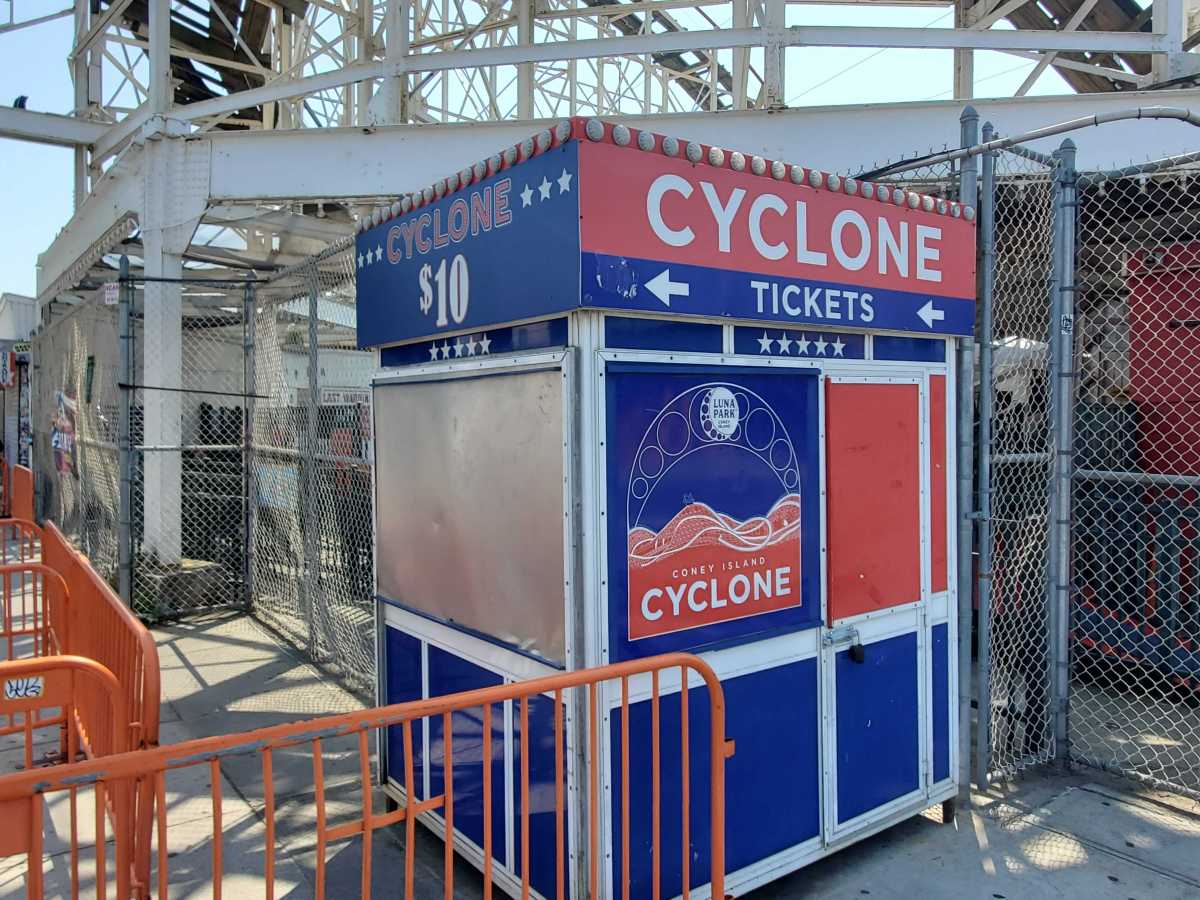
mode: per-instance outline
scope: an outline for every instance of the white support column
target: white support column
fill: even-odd
[[[88,53],[83,53],[74,57],[71,62],[74,96],[74,115],[83,116],[89,104],[89,78]],[[76,146],[74,150],[74,208],[78,209],[87,197],[88,191],[88,159],[86,147]],[[90,19],[90,0],[75,0],[74,21],[75,43],[77,44],[88,31]]]
[[[149,282],[145,285],[142,351],[143,355],[143,440],[146,445],[158,447],[179,447],[182,435],[181,405],[182,371],[182,294],[180,285]],[[143,452],[144,549],[164,565],[176,564],[181,559],[181,508],[182,502],[181,451]],[[180,278],[182,274],[182,249],[165,240],[163,229],[143,230],[145,275],[149,278]],[[147,184],[147,192],[158,189]]]
[[[974,51],[965,49],[954,49],[953,54],[953,97],[957,100],[968,100],[973,98],[974,80]],[[969,0],[955,0],[955,28],[968,28],[973,18],[968,13],[974,4]],[[980,0],[981,4],[987,0]]]
[[[177,138],[186,128],[167,118],[173,105],[173,87],[170,69],[170,0],[149,0],[149,99],[151,112],[161,117],[157,133],[146,136],[143,203],[139,218],[144,250],[144,271],[147,279],[181,279],[182,256],[191,241],[209,196],[210,148],[200,143],[190,146]],[[178,282],[147,281],[143,298],[143,443],[155,447],[180,447],[182,436],[182,285]],[[164,565],[176,564],[181,558],[181,450],[143,452],[144,549]]]
[[[518,66],[518,118],[526,120],[533,118],[534,102],[534,63],[523,63]],[[534,0],[515,0],[517,11],[517,36],[519,45],[528,46],[533,45],[534,22]]]
[[[410,115],[408,90],[410,81],[407,75],[383,77],[379,88],[370,102],[368,113],[368,123],[372,125],[394,125],[407,123]],[[411,6],[412,0],[386,0],[385,14],[384,53],[387,63],[398,66],[410,52]]]
[[[747,108],[749,70],[749,47],[735,47],[733,51],[733,104],[735,109],[743,109]],[[751,25],[749,0],[733,0],[733,28],[747,28]]]
[[[1164,54],[1156,54],[1152,56],[1152,83],[1159,83],[1196,72],[1194,57],[1190,58],[1183,50],[1182,45],[1186,30],[1186,6],[1183,0],[1153,0],[1152,29],[1154,33],[1167,35],[1168,52]]]
[[[358,25],[359,32],[356,49],[357,61],[364,63],[372,62],[374,55],[374,5],[373,0],[358,0]],[[356,85],[356,97],[354,122],[360,126],[370,124],[370,115],[369,110],[372,98],[372,80],[364,79]]]
[[[786,16],[786,7],[785,0],[765,0],[765,14],[768,41],[765,47],[765,81],[762,105],[767,108],[782,107],[786,105],[785,88],[786,83],[785,64],[785,48],[781,40],[785,26]]]
[[[148,87],[150,110],[155,113],[164,113],[173,105],[173,89],[170,66],[170,0],[149,0],[149,83]]]
[[[171,134],[164,134],[145,141],[144,202],[139,216],[144,252],[144,269],[147,280],[143,296],[142,383],[144,444],[153,447],[180,447],[182,438],[183,338],[183,312],[182,285],[177,282],[155,282],[148,279],[181,279],[183,254],[190,244],[208,201],[210,187],[211,149],[203,142],[186,142]],[[144,549],[164,565],[176,564],[181,556],[181,450],[143,452]]]

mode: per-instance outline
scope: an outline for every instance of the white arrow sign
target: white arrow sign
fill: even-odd
[[[680,296],[685,297],[689,296],[690,290],[689,284],[685,282],[674,282],[670,280],[669,268],[645,283],[645,287],[669,308],[672,296]]]
[[[917,312],[918,316],[928,328],[932,329],[935,322],[943,321],[945,318],[945,312],[934,307],[932,299],[925,303]]]

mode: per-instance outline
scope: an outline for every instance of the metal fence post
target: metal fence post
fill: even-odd
[[[133,288],[128,257],[120,257],[118,324],[119,360],[118,444],[119,458],[118,560],[118,594],[126,605],[132,606],[133,597],[132,544],[132,417],[133,386],[135,382],[132,339],[133,323]]]
[[[308,400],[306,406],[306,424],[305,449],[299,460],[304,476],[304,489],[301,504],[301,524],[304,542],[304,608],[310,653],[315,660],[318,656],[317,649],[316,617],[319,594],[321,526],[319,516],[317,468],[318,431],[319,349],[318,317],[319,313],[319,281],[315,264],[308,271],[309,285],[308,324]]]
[[[970,795],[971,705],[972,693],[971,676],[973,519],[974,413],[974,357],[973,336],[959,339],[957,359],[957,422],[956,426],[957,456],[958,573],[957,577],[959,729],[958,752],[958,777],[961,800],[968,801]],[[973,206],[977,206],[977,158],[968,155],[962,162],[959,201]],[[979,142],[979,114],[968,105],[960,117],[962,147],[973,147]]]
[[[243,542],[243,583],[244,603],[247,610],[251,608],[253,597],[255,515],[257,503],[257,490],[254,466],[253,436],[255,417],[255,396],[257,392],[255,351],[256,333],[256,291],[254,282],[247,282],[243,289],[243,363],[244,367],[243,384],[243,495],[244,499]]]
[[[1051,345],[1051,426],[1052,454],[1048,535],[1049,565],[1048,569],[1049,651],[1051,696],[1055,758],[1064,763],[1069,762],[1068,709],[1069,705],[1069,649],[1072,487],[1074,463],[1073,444],[1074,404],[1074,331],[1075,287],[1074,278],[1076,193],[1075,144],[1068,138],[1054,155],[1059,164],[1055,182],[1052,256],[1050,341]]]
[[[980,321],[980,363],[978,461],[977,471],[978,537],[979,550],[978,571],[979,601],[976,681],[977,715],[975,766],[975,783],[983,788],[988,782],[991,730],[990,671],[990,617],[992,574],[992,496],[991,471],[993,396],[993,302],[995,271],[995,152],[982,153],[978,231],[980,268],[979,287]],[[994,138],[994,129],[989,121],[982,128],[982,141],[986,143]]]

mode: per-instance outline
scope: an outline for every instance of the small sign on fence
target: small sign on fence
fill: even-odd
[[[120,287],[117,282],[109,282],[104,284],[103,293],[104,305],[109,306],[117,305],[119,301],[119,293]]]
[[[44,694],[45,682],[42,676],[24,677],[6,679],[4,683],[4,698],[8,700],[38,698]]]

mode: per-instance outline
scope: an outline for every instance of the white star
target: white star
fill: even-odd
[[[794,341],[788,337],[786,333],[781,333],[781,335],[777,342],[779,346],[781,354],[790,354],[790,347]]]
[[[570,185],[573,175],[564,168],[561,175],[556,180],[560,190],[560,195],[570,191]]]
[[[799,340],[796,342],[798,347],[798,355],[807,355],[809,346],[811,342],[807,339],[806,335],[802,333]]]
[[[835,356],[843,356],[845,344],[838,335],[833,343],[834,353]]]
[[[479,342],[482,354],[486,355],[490,353],[490,348],[491,340],[485,333]]]
[[[527,184],[524,190],[520,194],[522,201],[522,206],[527,207],[531,205],[533,191]]]
[[[451,351],[450,346],[448,342],[444,342],[441,348],[441,355],[443,359],[449,358]]]
[[[382,245],[378,245],[375,252],[376,254],[376,261],[378,262],[382,260],[384,252]]]
[[[545,176],[542,182],[538,187],[541,200],[547,200],[550,198],[551,184]]]
[[[466,344],[468,356],[474,356],[478,342],[475,341],[473,337],[471,337]]]
[[[457,339],[454,348],[454,356],[457,358],[463,356],[465,344],[461,339]]]
[[[760,345],[760,353],[770,353],[773,340],[768,337],[766,332],[764,330],[762,337],[757,340]]]
[[[820,334],[815,342],[816,355],[820,356],[824,354],[825,348],[829,345]]]
[[[429,349],[431,360],[437,360],[439,348],[435,341],[431,345]]]
[[[364,267],[363,254],[359,253],[357,258],[358,268],[360,269]]]

